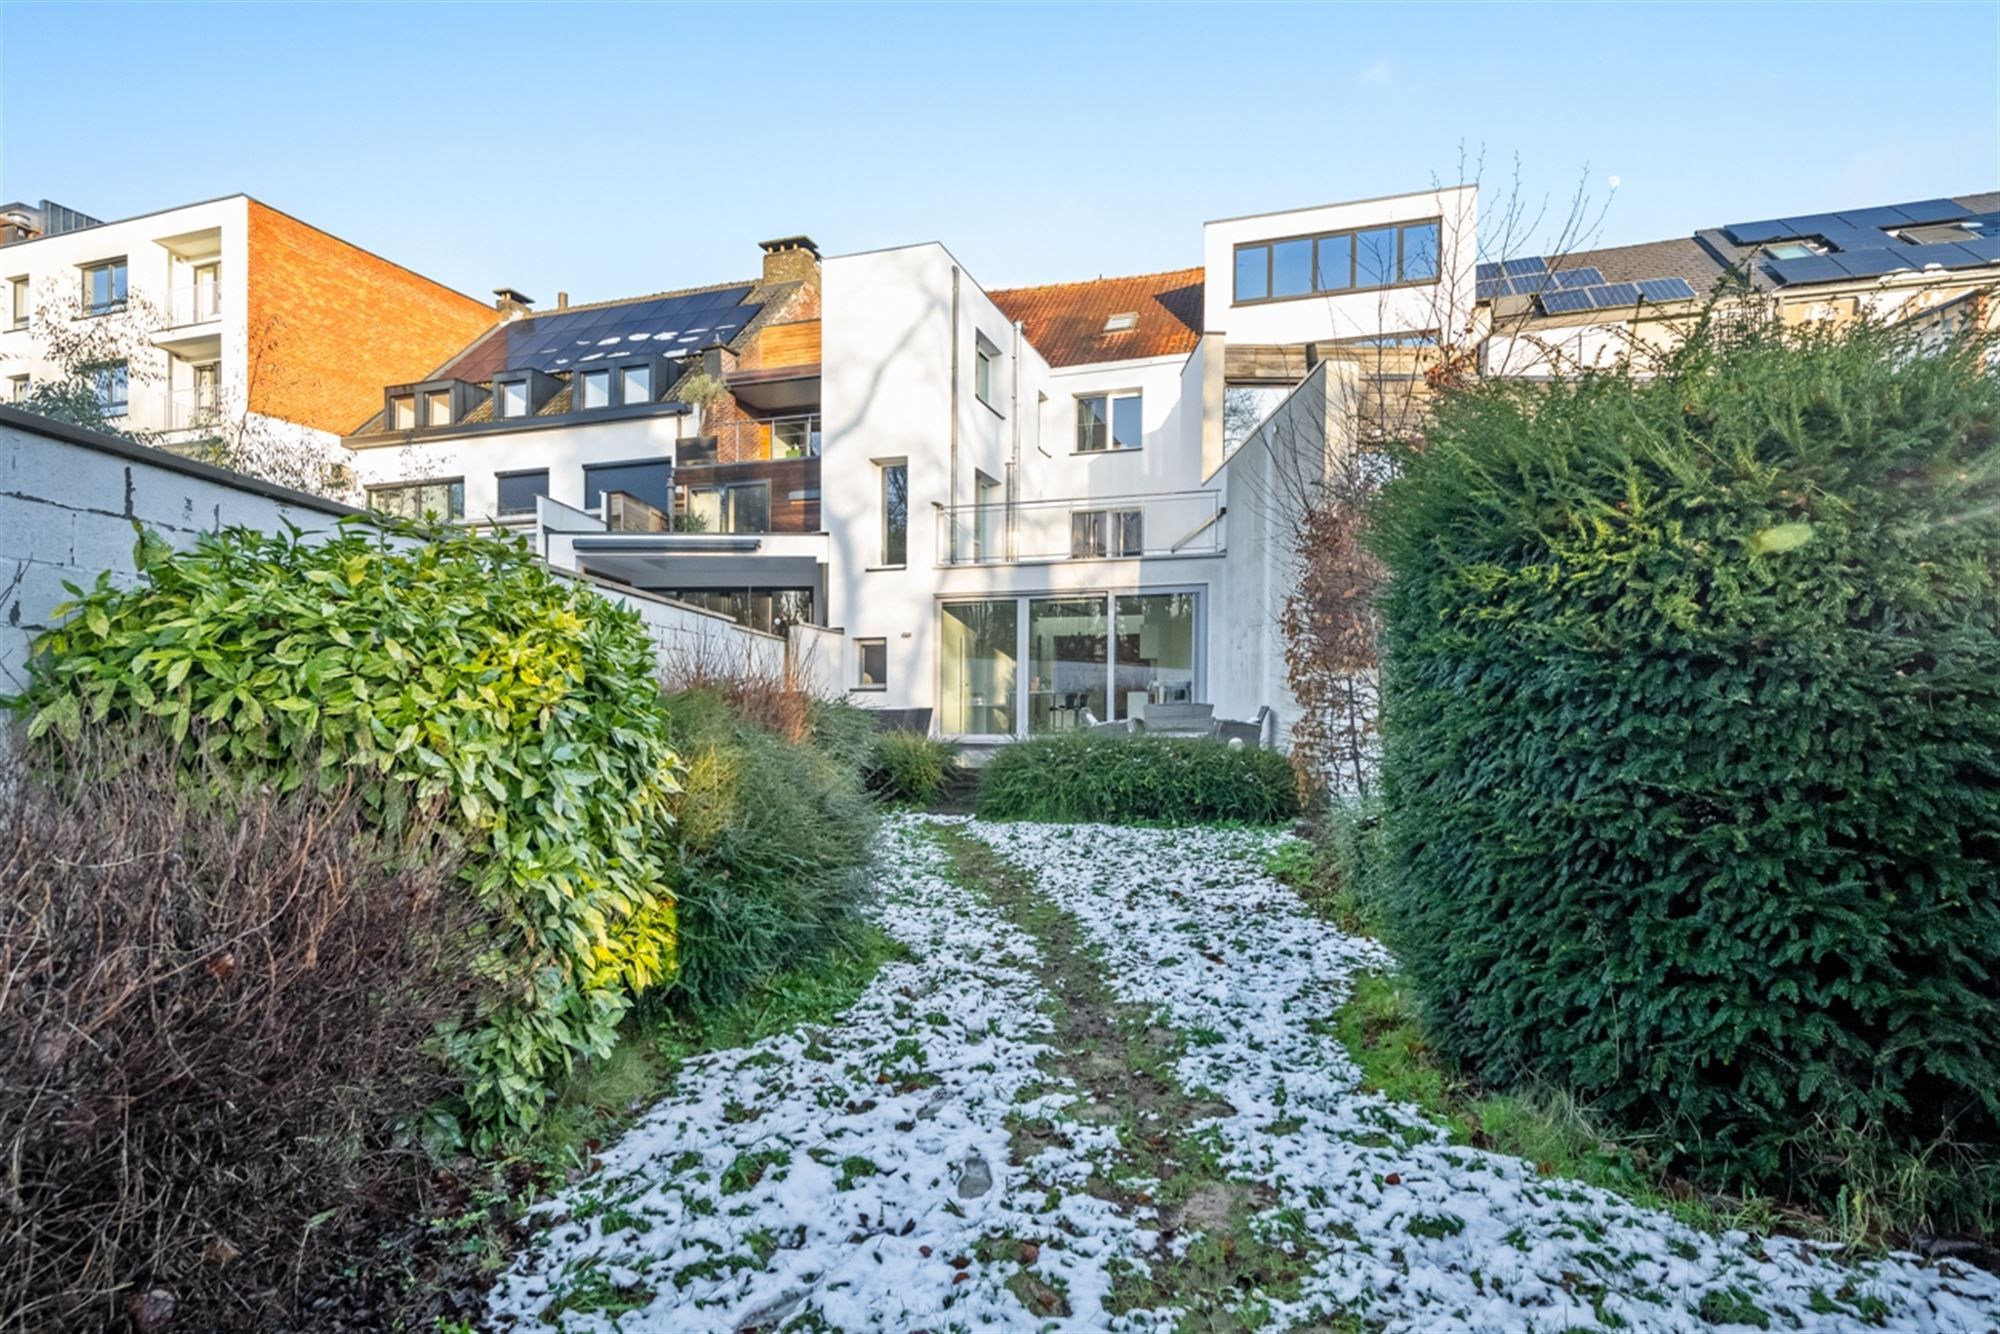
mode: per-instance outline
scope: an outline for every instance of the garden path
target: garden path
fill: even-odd
[[[1715,1236],[1520,1160],[1457,1145],[1419,1111],[1366,1092],[1330,1025],[1357,972],[1390,965],[1379,945],[1336,931],[1260,870],[1274,834],[993,823],[907,817],[883,834],[876,914],[913,957],[888,964],[838,1021],[687,1061],[658,1105],[604,1157],[599,1171],[537,1209],[542,1233],[493,1290],[491,1326],[580,1330],[1391,1329],[1430,1331],[1753,1328],[1990,1331],[2000,1328],[2000,1280],[1977,1270],[1901,1257],[1850,1264],[1812,1243],[1733,1232]]]

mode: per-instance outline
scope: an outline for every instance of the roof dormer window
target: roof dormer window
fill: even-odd
[[[1105,321],[1103,333],[1111,334],[1129,331],[1137,327],[1138,317],[1137,312],[1123,312],[1110,315]]]

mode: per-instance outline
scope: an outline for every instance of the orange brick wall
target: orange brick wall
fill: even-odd
[[[249,407],[253,411],[340,434],[349,433],[381,409],[384,386],[422,379],[500,318],[494,309],[252,200],[248,220]]]

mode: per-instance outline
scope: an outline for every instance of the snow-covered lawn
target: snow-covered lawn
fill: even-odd
[[[1094,950],[1103,988],[1173,1044],[1172,1070],[1196,1118],[1177,1128],[1124,1118],[1123,1135],[1190,1134],[1216,1147],[1213,1167],[1242,1189],[1241,1243],[1295,1262],[1271,1291],[1200,1293],[1205,1310],[1280,1329],[1378,1327],[1412,1330],[2000,1329],[2000,1279],[1947,1263],[1841,1263],[1821,1248],[1783,1239],[1709,1235],[1518,1160],[1453,1145],[1417,1111],[1357,1090],[1358,1075],[1327,1027],[1358,971],[1387,965],[1382,951],[1315,918],[1259,869],[1273,836],[1244,832],[899,821],[883,836],[879,919],[917,958],[888,966],[837,1023],[689,1062],[655,1109],[604,1157],[603,1171],[542,1206],[548,1230],[496,1287],[488,1314],[495,1326],[638,1330],[1155,1328],[1176,1323],[1181,1309],[1133,1307],[1134,1294],[1203,1243],[1203,1222],[1224,1212],[1155,1208],[1102,1098],[1072,1081],[1049,1011],[1086,1002],[1053,968],[1052,951],[987,898],[949,880],[935,826],[973,834],[1013,861]],[[1041,1127],[1032,1150],[1022,1151],[1022,1126]]]

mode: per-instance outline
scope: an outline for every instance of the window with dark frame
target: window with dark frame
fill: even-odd
[[[433,427],[451,425],[451,394],[449,390],[435,390],[426,392],[424,396],[424,425]]]
[[[650,404],[652,400],[652,367],[644,365],[623,368],[620,374],[620,405]]]
[[[855,639],[857,654],[857,689],[877,690],[886,689],[886,639],[882,638]]]
[[[688,488],[686,498],[687,513],[699,517],[704,531],[722,533],[767,533],[771,531],[770,482],[752,481],[713,486]]]
[[[537,498],[548,494],[549,470],[543,469],[496,474],[496,512],[503,516],[509,516],[535,513]]]
[[[127,259],[121,258],[87,266],[83,270],[83,296],[88,314],[97,315],[114,312],[124,308],[128,298],[128,276]]]
[[[908,463],[897,462],[879,465],[881,476],[881,496],[883,521],[882,565],[898,567],[907,565],[908,529]]]
[[[400,395],[391,398],[392,416],[392,430],[407,430],[414,429],[417,423],[415,396]]]
[[[1142,394],[1137,390],[1089,395],[1080,395],[1077,399],[1077,453],[1091,453],[1138,449],[1143,443],[1142,414]]]
[[[997,410],[998,405],[994,401],[996,372],[1000,350],[980,335],[975,342],[975,394],[982,403]]]
[[[525,417],[528,412],[528,386],[525,380],[500,381],[496,386],[495,401],[495,415],[500,418],[514,418]]]
[[[1143,510],[1133,509],[1076,510],[1071,514],[1071,559],[1139,557],[1143,554]]]
[[[580,372],[577,377],[577,406],[583,410],[597,410],[611,407],[611,373],[609,368]]]
[[[10,296],[10,328],[15,329],[27,328],[30,322],[29,281],[27,277],[18,277],[9,280]]]
[[[588,465],[584,467],[584,508],[593,510],[602,503],[603,492],[620,491],[665,513],[672,512],[671,466],[666,460],[644,460],[632,462]]]
[[[1242,244],[1234,249],[1234,304],[1293,299],[1313,295],[1371,290],[1437,281],[1440,267],[1440,220],[1429,219],[1411,223],[1365,228]]]

